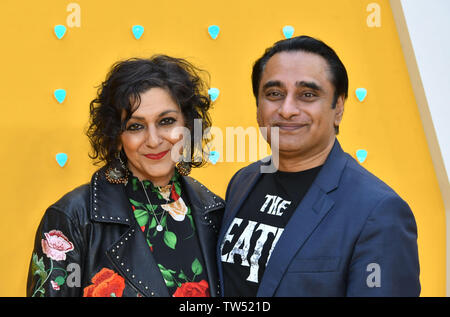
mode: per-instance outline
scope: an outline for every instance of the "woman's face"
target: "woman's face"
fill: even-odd
[[[138,108],[132,115],[126,125],[125,130],[120,136],[121,144],[128,160],[128,167],[133,174],[141,180],[147,179],[153,182],[157,186],[162,186],[167,184],[174,173],[174,169],[176,162],[172,158],[171,151],[175,144],[183,138],[178,129],[185,127],[185,122],[180,108],[165,89],[159,88],[151,88],[140,95],[141,102]]]

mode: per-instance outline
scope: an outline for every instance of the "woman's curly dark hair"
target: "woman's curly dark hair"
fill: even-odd
[[[204,146],[211,140],[206,136],[198,140],[194,140],[193,128],[195,119],[201,119],[202,125],[202,136],[211,126],[211,119],[208,112],[211,106],[211,101],[208,94],[207,85],[204,80],[200,77],[200,73],[207,74],[206,72],[197,68],[184,59],[171,57],[164,55],[155,55],[150,58],[133,58],[115,63],[112,67],[103,83],[98,87],[97,96],[90,104],[90,123],[86,132],[92,147],[91,159],[96,160],[95,164],[103,163],[107,165],[113,162],[116,157],[120,143],[120,136],[132,114],[138,107],[140,103],[140,95],[149,89],[157,87],[165,89],[180,107],[187,127],[191,132],[191,148],[188,152],[192,156],[187,160],[192,167],[199,167],[204,165],[207,159],[202,155]],[[124,110],[126,115],[123,120]]]

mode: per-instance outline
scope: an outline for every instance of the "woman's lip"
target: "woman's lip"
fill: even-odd
[[[155,154],[151,154],[143,155],[146,157],[150,159],[157,160],[158,160],[164,157],[169,151],[169,150]]]

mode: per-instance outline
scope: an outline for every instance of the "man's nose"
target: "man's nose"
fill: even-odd
[[[288,94],[281,104],[278,110],[278,113],[282,118],[287,120],[292,118],[292,117],[300,114],[300,110],[295,99],[295,96],[291,95]]]
[[[157,128],[155,126],[151,125],[148,129],[147,131],[146,140],[146,146],[147,146],[151,148],[155,148],[159,146],[162,142],[162,139]]]

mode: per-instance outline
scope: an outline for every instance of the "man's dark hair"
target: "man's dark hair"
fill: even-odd
[[[277,53],[286,52],[292,52],[299,51],[316,54],[324,58],[328,65],[331,76],[330,80],[335,89],[332,108],[335,108],[338,97],[344,95],[345,100],[348,96],[348,79],[347,72],[345,67],[333,49],[320,40],[307,36],[298,36],[292,38],[278,41],[271,47],[267,48],[262,56],[254,63],[252,74],[252,81],[253,93],[256,99],[256,103],[258,106],[258,93],[261,80],[262,74],[269,59]],[[338,133],[338,127],[336,127],[336,133]]]

